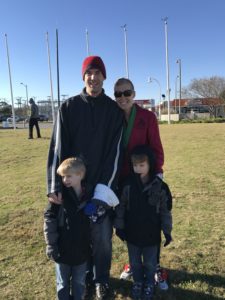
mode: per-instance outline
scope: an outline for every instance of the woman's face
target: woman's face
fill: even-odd
[[[124,83],[117,86],[115,86],[114,91],[115,98],[118,105],[122,110],[126,112],[130,112],[133,105],[134,104],[135,92],[129,83]]]

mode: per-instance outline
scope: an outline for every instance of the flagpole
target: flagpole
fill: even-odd
[[[168,52],[168,24],[167,22],[168,18],[166,17],[162,19],[164,21],[165,33],[165,40],[166,56],[166,71],[167,87],[167,92],[168,108],[168,123],[169,125],[171,121],[170,112],[170,84],[169,73],[169,69]]]
[[[125,49],[125,53],[126,67],[126,75],[129,80],[129,72],[128,59],[128,55],[127,40],[127,28],[126,30],[127,25],[126,24],[120,27],[123,28],[124,32]]]
[[[86,42],[87,56],[90,56],[89,40],[89,33],[87,29],[86,30]]]
[[[7,34],[5,34],[5,38],[6,48],[7,53],[8,69],[9,75],[10,87],[11,97],[12,107],[13,123],[14,130],[16,129],[15,116],[14,104],[13,95],[12,83],[11,74],[10,63],[9,54],[8,43],[7,38]]]
[[[60,89],[59,74],[59,58],[58,43],[58,29],[56,29],[56,49],[57,65],[57,83],[58,99],[58,109],[60,106]]]
[[[55,117],[54,102],[53,93],[52,78],[51,68],[50,53],[49,45],[48,32],[46,34],[47,49],[48,59],[49,75],[50,83],[51,97],[51,101],[52,111],[53,125],[55,122]]]

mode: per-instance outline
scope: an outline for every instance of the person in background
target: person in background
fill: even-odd
[[[172,219],[171,212],[168,208],[169,194],[169,186],[157,176],[155,170],[155,160],[153,151],[146,145],[140,145],[133,148],[131,152],[131,159],[133,171],[127,180],[121,195],[120,204],[116,209],[116,216],[114,223],[116,229],[116,233],[121,240],[126,240],[128,249],[129,260],[132,272],[133,280],[133,285],[131,294],[133,299],[152,300],[154,291],[154,276],[156,268],[158,246],[161,241],[161,230],[162,230],[166,240],[164,244],[165,248],[172,240],[171,234],[172,228]]]
[[[37,138],[41,138],[40,130],[38,122],[39,118],[39,111],[38,107],[32,97],[31,99],[30,97],[29,102],[31,106],[31,112],[29,120],[29,135],[28,139],[33,139],[33,129],[34,125],[36,127],[37,137]]]
[[[46,251],[47,257],[55,262],[57,294],[57,299],[62,300],[82,300],[85,292],[85,284],[87,265],[90,255],[90,230],[88,217],[84,214],[83,209],[86,203],[84,179],[86,171],[86,167],[81,159],[76,157],[72,157],[65,160],[61,163],[57,170],[57,174],[62,177],[63,187],[62,191],[63,199],[62,205],[49,202],[44,214],[44,233],[47,246]]]
[[[156,163],[155,168],[157,176],[162,179],[163,175],[164,153],[159,131],[158,121],[154,113],[142,108],[134,102],[135,95],[135,90],[132,81],[126,78],[119,78],[114,85],[114,93],[115,99],[119,107],[123,110],[125,118],[123,138],[122,144],[123,142],[124,153],[122,170],[120,174],[119,185],[119,195],[129,172],[130,168],[129,161],[130,152],[136,145],[143,144],[148,145],[154,152],[156,159]],[[156,281],[159,283],[159,287],[164,290],[168,289],[167,278],[167,271],[160,267],[160,244],[158,250],[158,260],[156,274]],[[124,269],[121,275],[121,279],[125,279],[131,275],[131,271],[128,264],[125,264]]]
[[[102,60],[99,56],[90,56],[84,59],[82,66],[82,78],[86,86],[79,95],[72,97],[63,102],[58,112],[57,120],[55,124],[49,150],[47,173],[48,183],[48,198],[50,202],[61,203],[62,199],[62,193],[61,180],[56,172],[58,165],[65,159],[71,156],[78,156],[83,158],[87,167],[86,180],[86,188],[89,199],[97,206],[97,211],[102,217],[91,220],[91,235],[94,276],[96,299],[108,299],[109,291],[109,280],[111,264],[112,250],[112,231],[113,233],[112,221],[110,213],[112,209],[105,209],[102,204],[105,203],[114,203],[117,198],[115,191],[117,186],[118,176],[118,168],[121,155],[121,141],[123,126],[123,114],[115,102],[105,94],[103,87],[103,83],[106,78],[106,71],[105,66]],[[104,211],[104,216],[100,214]]]

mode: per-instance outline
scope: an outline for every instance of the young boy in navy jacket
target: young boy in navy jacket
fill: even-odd
[[[168,185],[157,176],[154,168],[155,164],[154,154],[148,146],[144,145],[140,145],[135,147],[131,153],[131,160],[133,172],[127,181],[123,189],[120,204],[116,209],[116,215],[115,222],[116,234],[123,240],[127,241],[129,260],[133,275],[133,280],[132,295],[133,299],[142,299],[149,300],[153,298],[154,281],[154,277],[157,261],[157,252],[161,239],[161,232],[162,230],[166,240],[163,246],[167,246],[172,240],[171,234],[172,228],[172,218],[170,208],[170,193]]]
[[[82,300],[85,292],[85,280],[87,267],[87,263],[90,253],[90,237],[89,218],[84,214],[83,209],[86,204],[85,193],[83,182],[86,172],[86,168],[82,160],[74,157],[64,160],[57,169],[57,173],[62,177],[63,189],[62,193],[63,199],[62,205],[49,202],[44,214],[44,233],[47,246],[46,251],[47,257],[56,262],[56,274],[57,296],[59,300],[67,300],[71,299],[78,300]]]

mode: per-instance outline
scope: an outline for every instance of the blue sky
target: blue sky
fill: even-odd
[[[91,55],[100,55],[105,62],[107,73],[107,79],[104,84],[105,92],[113,98],[113,85],[117,78],[126,76],[124,40],[124,32],[121,26],[127,23],[127,37],[129,72],[136,89],[136,99],[158,98],[159,92],[159,87],[156,82],[149,84],[146,79],[150,76],[155,78],[161,83],[162,93],[166,93],[165,27],[162,18],[168,16],[168,48],[170,76],[171,100],[174,96],[175,82],[178,72],[178,65],[176,61],[179,57],[182,62],[182,85],[187,86],[193,78],[209,77],[214,75],[225,76],[225,0],[115,0],[111,1],[103,0],[90,1],[72,0],[0,0],[0,98],[5,98],[11,101],[5,41],[5,35],[7,33],[11,68],[13,92],[14,98],[21,97],[26,98],[25,88],[20,82],[27,84],[29,97],[35,96],[37,100],[46,99],[50,94],[46,37],[46,32],[48,31],[51,56],[54,98],[57,98],[56,70],[56,29],[58,29],[59,37],[60,95],[65,94],[71,96],[79,93],[84,85],[81,76],[81,65],[83,60],[87,55],[85,30],[88,29],[90,51]]]

